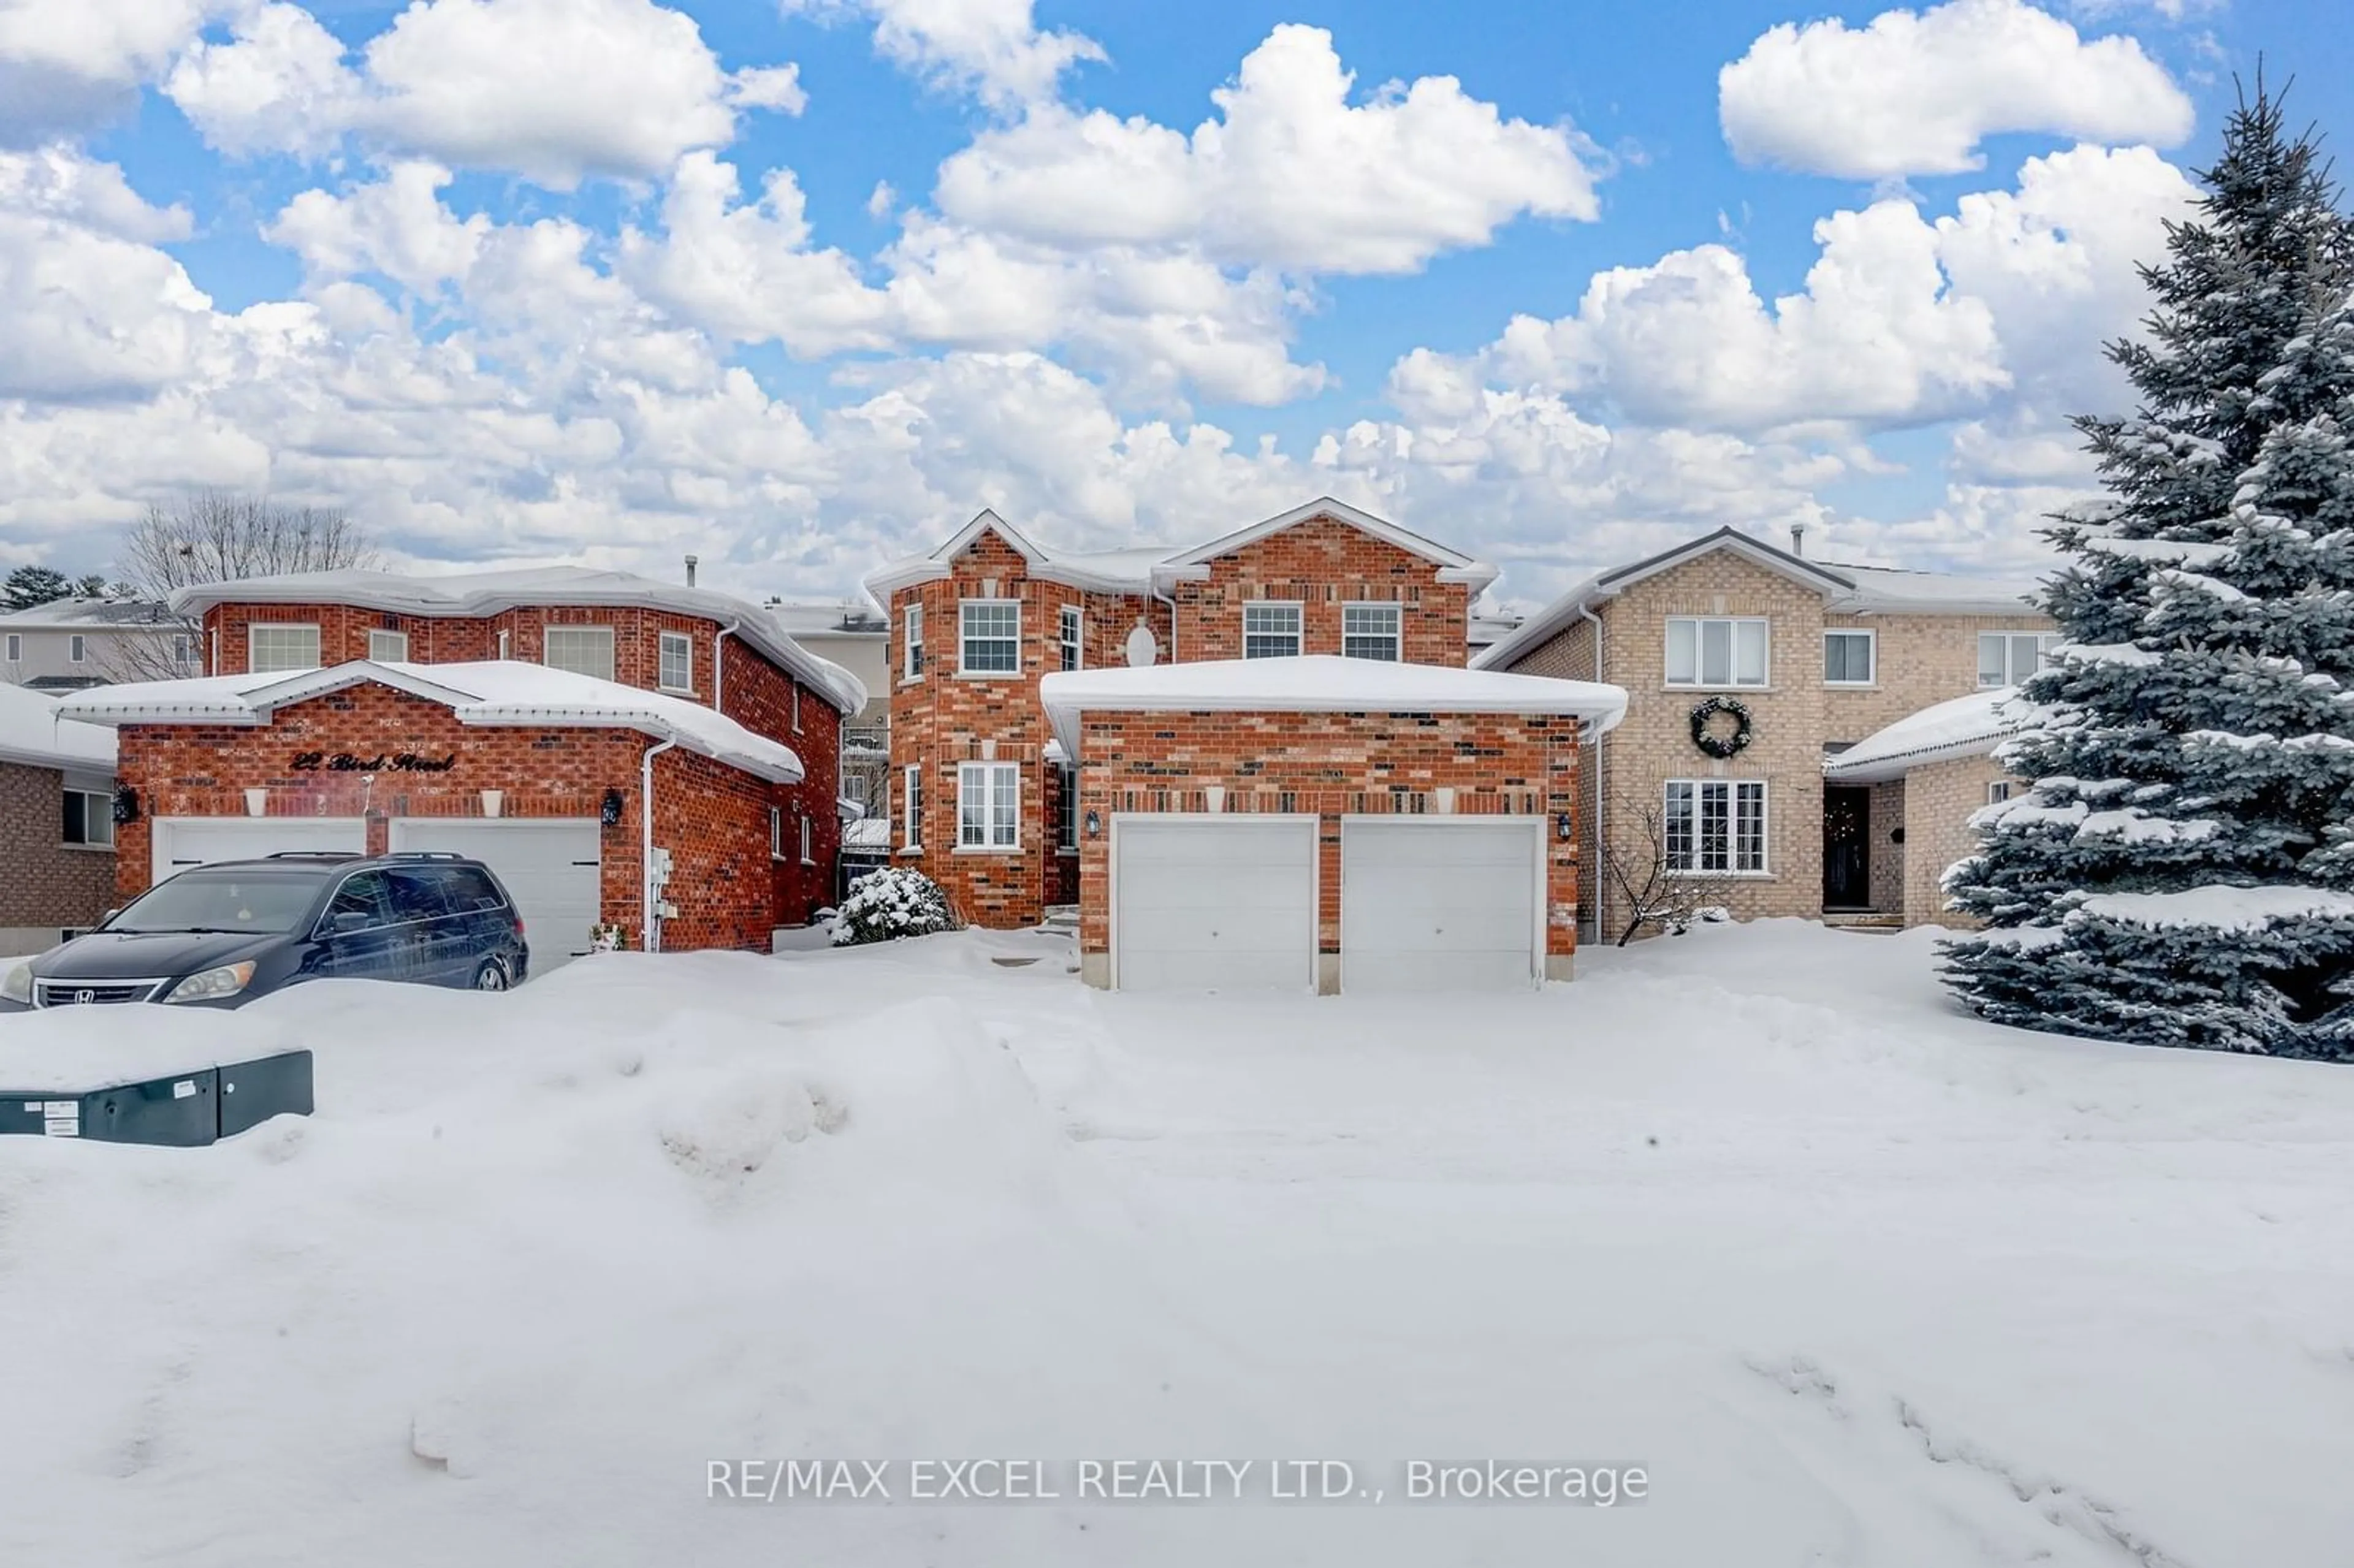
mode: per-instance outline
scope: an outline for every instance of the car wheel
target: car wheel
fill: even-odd
[[[504,991],[509,989],[509,978],[504,966],[497,959],[487,959],[482,962],[474,973],[471,988],[479,991]]]

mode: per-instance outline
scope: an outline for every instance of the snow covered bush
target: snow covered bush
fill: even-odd
[[[1978,851],[1946,874],[1951,904],[1993,928],[1946,948],[1948,980],[1967,1004],[1997,1022],[2138,1043],[2354,1058],[2354,234],[2311,143],[2284,138],[2278,101],[2261,94],[2232,116],[2195,217],[2168,229],[2168,256],[2144,274],[2157,302],[2143,341],[2111,347],[2139,396],[2133,418],[2080,420],[2112,500],[2051,530],[2066,561],[2046,594],[2064,637],[2050,665],[2021,683],[2024,727],[1999,756],[2034,787],[1974,815]]]
[[[864,876],[854,885],[840,908],[832,938],[834,945],[855,945],[952,930],[957,925],[942,888],[922,873],[907,868],[885,868]]]

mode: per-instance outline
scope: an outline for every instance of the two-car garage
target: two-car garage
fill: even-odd
[[[388,847],[395,852],[458,853],[484,862],[505,885],[525,922],[533,974],[544,974],[588,950],[591,929],[601,920],[600,826],[596,819],[393,818],[388,824]],[[365,853],[366,823],[358,817],[163,817],[154,823],[154,874],[156,881],[199,864],[294,852]]]
[[[1328,855],[1319,818],[1311,815],[1139,814],[1115,816],[1110,848],[1112,985],[1124,990],[1238,991],[1321,989],[1319,934],[1328,861],[1338,873],[1338,975],[1321,977],[1345,992],[1527,989],[1544,977],[1545,821],[1535,816],[1341,816],[1337,856]]]

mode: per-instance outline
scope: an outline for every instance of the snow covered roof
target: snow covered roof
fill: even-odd
[[[948,577],[953,561],[984,533],[993,532],[1025,559],[1031,576],[1093,591],[1139,595],[1167,590],[1175,581],[1205,576],[1208,561],[1318,516],[1328,516],[1433,562],[1436,581],[1466,583],[1475,596],[1497,577],[1496,569],[1331,497],[1323,497],[1196,546],[1148,546],[1097,552],[1057,551],[1035,541],[990,510],[984,510],[934,551],[891,563],[867,575],[863,583],[876,600],[887,603],[892,593],[914,583]]]
[[[1623,716],[1628,697],[1623,688],[1594,683],[1326,655],[1220,661],[1049,673],[1039,683],[1042,702],[1066,756],[1079,756],[1080,715],[1087,710],[1401,713],[1496,713],[1567,715],[1591,722],[1597,733],[1615,727]]]
[[[526,606],[604,606],[666,610],[736,625],[737,637],[792,673],[845,715],[857,713],[868,699],[863,684],[853,673],[800,646],[775,612],[726,593],[666,583],[633,574],[567,566],[517,570],[436,575],[414,575],[353,569],[264,577],[182,588],[172,594],[169,605],[178,614],[196,616],[217,605],[230,603],[333,603],[425,617],[478,617]]]
[[[844,850],[870,852],[887,851],[890,846],[891,823],[887,818],[869,817],[849,822],[843,829],[842,846]]]
[[[1639,582],[1712,552],[1724,550],[1811,587],[1824,596],[1828,611],[1844,614],[1895,614],[2011,615],[2041,612],[2035,602],[2040,578],[1983,577],[1827,562],[1806,558],[1728,526],[1649,557],[1607,569],[1584,581],[1475,656],[1473,665],[1484,669],[1503,667],[1557,635],[1587,609]]]
[[[1842,782],[1872,782],[1897,779],[1911,768],[1935,761],[1991,753],[2003,738],[2020,728],[2020,716],[2003,712],[2002,705],[2016,694],[2015,686],[1985,690],[1928,706],[1880,729],[1847,750],[1824,759],[1825,777]]]
[[[0,683],[0,762],[65,770],[84,770],[111,773],[116,762],[116,738],[111,730],[66,716],[58,700],[39,691]]]
[[[275,709],[370,681],[449,707],[461,724],[492,727],[605,727],[634,729],[776,782],[798,782],[805,770],[794,751],[700,704],[597,678],[514,660],[429,664],[357,661],[299,673],[265,673],[112,685],[76,694],[60,705],[93,725],[156,724],[266,726]]]
[[[0,630],[16,631],[42,630],[95,631],[122,630],[138,631],[179,625],[179,620],[163,601],[138,599],[71,597],[0,614]]]

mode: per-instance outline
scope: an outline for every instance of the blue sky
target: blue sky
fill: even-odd
[[[2117,400],[2096,345],[2139,313],[2132,261],[2152,252],[2258,52],[2324,130],[2354,124],[2354,49],[2310,4],[2028,5],[2018,0],[1815,13],[1752,3],[1634,7],[1352,5],[1038,6],[1010,0],[848,0],[662,6],[650,0],[0,0],[0,306],[31,327],[0,355],[0,558],[102,570],[123,522],[190,485],[226,485],[349,507],[404,561],[589,559],[660,570],[692,548],[748,590],[831,594],[988,503],[1073,544],[1210,535],[1328,490],[1500,561],[1508,598],[1541,598],[1582,570],[1728,521],[1776,537],[1795,521],[1850,558],[2005,569],[2034,556],[2036,517],[2089,486],[2062,420]]]

